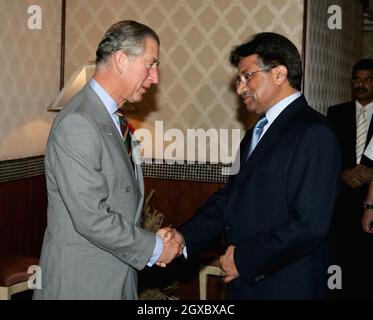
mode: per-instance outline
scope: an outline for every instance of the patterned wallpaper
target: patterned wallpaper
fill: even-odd
[[[19,158],[43,154],[45,149],[45,144],[54,115],[46,111],[49,104],[58,93],[59,89],[60,44],[61,0],[17,0],[13,1],[0,0],[0,63],[1,67],[0,80],[0,160]],[[39,5],[41,9],[41,29],[32,30],[28,28],[28,22],[35,12],[28,13],[29,5]]]
[[[307,19],[306,55],[305,78],[305,84],[304,91],[309,103],[316,109],[322,113],[326,113],[328,106],[350,100],[351,98],[351,73],[353,64],[362,57],[362,6],[358,1],[342,0],[308,0]],[[330,30],[327,25],[329,16],[328,7],[332,5],[339,5],[342,10],[342,29]]]
[[[138,111],[132,115],[135,126],[153,128],[154,120],[164,120],[165,128],[204,128],[241,128],[252,120],[233,92],[231,84],[235,71],[227,61],[231,47],[245,40],[254,33],[262,31],[276,31],[290,37],[300,49],[302,40],[303,0],[203,0],[126,0],[67,0],[66,25],[66,51],[65,74],[66,80],[76,67],[93,58],[96,47],[103,34],[112,23],[122,19],[134,19],[150,25],[161,35],[161,64],[160,69],[161,83],[145,97],[142,103],[136,106]],[[45,110],[59,92],[60,37],[61,27],[61,0],[20,0],[8,1],[0,0],[0,61],[2,68],[0,79],[0,161],[43,154],[50,127],[55,114]],[[27,22],[31,15],[27,11],[30,5],[40,5],[42,16],[42,30],[28,30]]]
[[[252,120],[236,97],[230,85],[236,71],[226,62],[231,48],[258,31],[275,31],[290,37],[301,50],[302,40],[303,0],[153,0],[67,0],[66,43],[66,59],[65,74],[67,79],[76,67],[93,58],[97,44],[106,30],[112,23],[121,19],[136,19],[153,27],[161,36],[161,63],[160,67],[161,83],[136,107],[138,111],[131,115],[137,127],[152,127],[154,120],[165,120],[165,128],[242,128]],[[42,154],[54,114],[45,110],[59,91],[61,0],[23,0],[7,1],[1,0],[0,5],[0,59],[2,70],[0,77],[0,160],[19,158]],[[364,34],[364,49],[360,35],[361,27],[361,10],[357,1],[337,0],[309,0],[305,92],[308,99],[316,109],[325,112],[328,105],[350,99],[350,73],[353,63],[362,56],[372,56],[372,34]],[[327,7],[332,4],[340,5],[343,10],[343,30],[330,30],[326,28]],[[27,28],[27,21],[30,16],[27,11],[30,5],[39,5],[42,10],[42,30],[31,30]]]
[[[373,59],[373,32],[365,32],[363,38],[364,39],[363,44],[363,57],[365,58],[369,58]]]
[[[95,58],[96,47],[103,34],[112,23],[124,19],[133,19],[149,25],[160,35],[161,42],[160,65],[160,83],[157,88],[147,94],[143,101],[136,106],[138,112],[130,116],[137,127],[146,127],[152,130],[155,120],[164,120],[164,130],[170,128],[178,128],[184,130],[188,128],[242,128],[248,117],[233,91],[232,84],[235,72],[228,62],[229,54],[233,46],[241,43],[254,33],[264,31],[274,31],[284,34],[294,41],[298,48],[302,47],[303,0],[151,0],[67,0],[66,63],[65,76],[66,80],[78,66]]]

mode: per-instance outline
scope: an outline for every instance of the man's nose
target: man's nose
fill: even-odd
[[[236,91],[237,95],[241,96],[243,92],[244,93],[246,91],[246,87],[241,81],[236,88]]]
[[[159,77],[158,68],[159,67],[155,66],[154,67],[150,69],[149,78],[151,81],[151,83],[156,84],[159,82]]]

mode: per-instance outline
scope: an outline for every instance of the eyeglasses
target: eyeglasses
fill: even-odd
[[[245,72],[242,74],[238,75],[238,76],[235,84],[237,89],[241,84],[242,83],[245,87],[251,79],[252,79],[255,74],[261,71],[267,71],[263,69],[258,69],[260,70],[249,72]]]
[[[373,77],[368,77],[362,78],[358,77],[354,78],[356,77],[352,78],[352,81],[356,83],[370,84],[373,83]]]

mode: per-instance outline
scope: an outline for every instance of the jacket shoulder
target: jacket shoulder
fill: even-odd
[[[325,116],[307,104],[302,110],[303,111],[299,112],[297,121],[302,123],[305,125],[309,125],[320,124],[329,127],[327,119]]]
[[[328,116],[330,114],[343,112],[348,111],[355,107],[355,105],[353,101],[349,101],[351,102],[342,103],[342,104],[333,105],[328,108],[327,112]]]
[[[355,105],[354,102],[355,101],[347,101],[349,102],[339,103],[341,104],[331,105],[329,108],[329,109],[334,108],[332,109],[339,108],[347,108],[351,107]]]
[[[66,119],[75,119],[84,118],[90,122],[92,118],[91,112],[92,113],[91,106],[90,108],[90,103],[86,95],[89,94],[89,88],[85,87],[79,91],[66,105],[59,113],[54,120],[52,128],[56,128],[61,122],[65,122]]]
[[[325,116],[307,104],[305,104],[298,111],[290,120],[288,128],[291,136],[296,136],[300,137],[304,136],[308,132],[312,132],[312,136],[314,134],[319,135],[326,137],[327,136],[334,136],[334,131],[331,126],[329,122]]]

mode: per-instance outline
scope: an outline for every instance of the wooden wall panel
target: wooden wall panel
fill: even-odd
[[[210,183],[189,181],[154,179],[145,178],[145,190],[147,195],[152,189],[156,189],[149,206],[154,207],[165,215],[165,220],[164,225],[171,224],[176,227],[184,222],[195,213],[195,212],[207,199],[213,193],[225,184],[219,183]]]
[[[46,223],[47,197],[45,175],[40,175],[34,177],[13,181],[0,183],[0,254],[15,253],[39,257]],[[191,217],[210,195],[224,185],[220,183],[213,183],[145,178],[145,186],[147,195],[154,188],[155,192],[149,205],[165,215],[164,225],[172,224],[175,228]],[[198,299],[198,271],[201,260],[197,257],[186,260],[181,258],[165,269],[156,267],[144,269],[139,276],[140,287],[162,287],[177,280],[181,283],[177,292],[178,296],[182,299]]]
[[[165,215],[164,225],[172,224],[173,226],[177,227],[183,223],[194,214],[199,207],[207,200],[207,198],[224,185],[223,183],[212,183],[174,180],[150,179],[145,179],[145,189],[148,194],[152,189],[156,189],[149,205]],[[210,260],[219,254],[220,243],[217,242],[212,245],[211,249],[203,253],[198,257],[194,257],[187,260],[180,258],[175,261],[165,269],[156,267],[147,268],[141,272],[139,277],[140,285],[147,287],[163,287],[174,282],[180,282],[176,294],[182,299],[199,299],[199,289],[198,274],[200,265]],[[212,279],[209,283],[209,289],[213,285],[213,289],[219,289],[220,278]],[[209,298],[219,299],[220,295],[219,292],[211,292],[215,290],[209,290]]]
[[[39,257],[44,232],[46,224],[46,211],[47,205],[46,184],[44,175],[13,181],[0,183],[0,254],[6,254],[10,253],[21,254]]]

